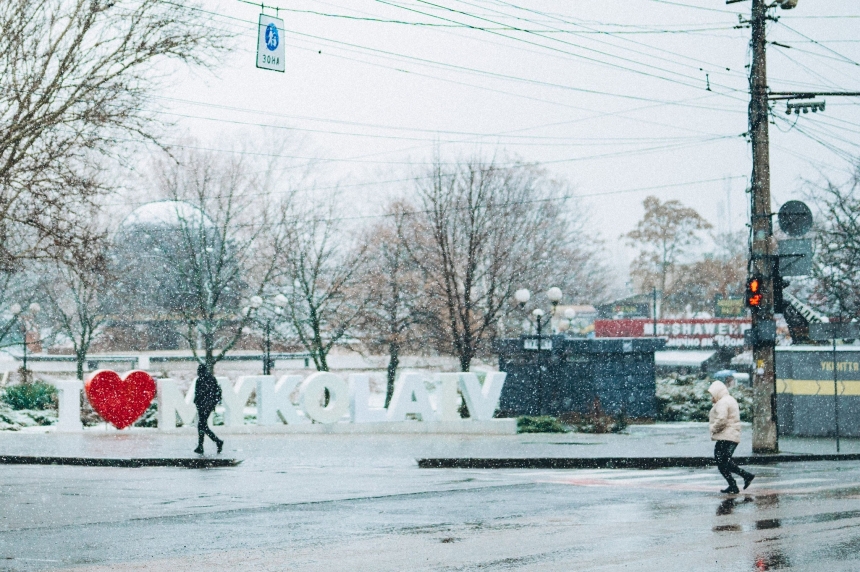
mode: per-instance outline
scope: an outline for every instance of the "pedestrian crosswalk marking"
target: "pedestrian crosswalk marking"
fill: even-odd
[[[715,469],[691,469],[669,470],[662,472],[635,470],[594,469],[559,475],[543,474],[538,482],[585,487],[602,487],[635,488],[654,490],[668,490],[682,492],[712,492],[724,486],[725,482]],[[857,488],[856,483],[829,484],[825,478],[803,478],[780,481],[778,469],[769,469],[770,474],[760,474],[757,479],[753,488],[747,491],[747,494],[810,494],[830,490]]]

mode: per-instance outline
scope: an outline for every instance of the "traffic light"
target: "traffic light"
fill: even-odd
[[[754,311],[762,308],[763,304],[763,297],[762,290],[763,282],[760,276],[753,276],[748,278],[747,282],[746,297],[746,305]]]
[[[775,266],[773,278],[774,290],[774,312],[780,314],[784,313],[785,309],[785,302],[783,294],[784,288],[791,284],[781,276],[779,272],[778,263]]]

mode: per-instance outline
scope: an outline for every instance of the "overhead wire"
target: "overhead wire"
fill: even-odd
[[[572,193],[546,198],[506,202],[498,207],[525,204],[532,204],[559,201],[564,201],[581,198],[591,198],[638,192],[650,191],[689,186],[693,186],[735,179],[746,179],[746,176],[737,175],[716,178],[631,188],[601,192],[587,193]],[[326,222],[340,222],[352,220],[387,218],[397,215],[386,213],[348,216],[340,217],[327,217],[319,220]],[[116,203],[102,203],[102,206],[141,206],[152,201],[124,201]],[[436,177],[432,174],[421,177],[413,177],[391,181],[389,182],[407,182]],[[306,190],[337,190],[345,185],[336,185],[325,188],[312,186]],[[244,193],[244,197],[265,196],[272,195],[272,191],[264,193]],[[405,213],[411,215],[426,214],[431,210],[415,210]],[[226,198],[230,195],[217,195],[210,198]],[[360,185],[371,185],[375,183],[363,183]],[[294,189],[295,193],[302,191]]]
[[[615,32],[605,32],[596,30],[588,25],[581,22],[572,21],[569,16],[564,18],[501,0],[495,3],[522,11],[551,18],[559,22],[575,26],[582,29],[568,32],[577,35],[584,33],[592,33],[599,34],[611,37],[615,37]],[[721,70],[732,71],[728,68],[725,68],[725,66],[706,61],[675,51],[663,49],[653,45],[623,37],[618,37],[618,39],[642,47],[668,54],[695,62],[713,68],[715,73],[722,73]],[[600,40],[592,40],[615,47],[619,47],[616,43]],[[458,2],[469,5],[476,5],[464,0],[457,0]],[[527,23],[533,20],[512,16]],[[735,71],[733,75],[739,75],[745,78],[745,73]],[[666,61],[671,61],[664,57],[649,56]],[[499,11],[497,12],[502,15],[509,15],[503,12]],[[689,65],[689,64],[677,64],[679,65]],[[697,68],[699,66],[689,66]]]
[[[591,62],[670,82],[689,87],[700,88],[699,85],[662,76],[654,73],[604,61],[596,58],[579,54],[523,38],[485,29],[479,26],[474,26],[474,29],[505,37],[516,41],[538,46],[542,48],[567,54]],[[687,75],[648,64],[629,58],[618,56],[553,37],[549,37],[538,33],[530,32],[521,28],[516,28],[516,31],[524,32],[529,35],[547,39],[588,51],[629,62],[648,68],[684,77],[690,79]],[[428,5],[498,25],[499,23],[494,20],[472,15],[466,12],[447,7],[424,0],[415,0],[424,5]],[[376,2],[448,21],[456,22],[445,17],[427,13],[389,0],[375,0]],[[728,86],[721,86],[732,91],[740,91]]]
[[[509,81],[513,81],[596,95],[602,95],[624,99],[662,103],[668,101],[623,93],[605,91],[561,84],[473,68],[466,66],[437,61],[357,44],[311,34],[304,33],[285,28],[284,32],[291,35],[330,43],[340,47],[345,46],[361,51],[392,58],[415,62],[421,64],[460,72]],[[256,27],[257,23],[252,21],[207,10],[180,4],[166,0],[160,0],[165,3],[180,7],[220,16]],[[678,101],[669,103],[691,107],[698,107]],[[708,110],[722,109],[714,106],[707,106]],[[738,112],[734,109],[723,109],[728,112]],[[399,70],[408,73],[417,73],[411,71]],[[690,85],[700,90],[701,86]]]
[[[783,27],[830,52],[841,59],[846,63],[860,67],[860,63],[838,52],[814,39],[806,35],[781,21],[776,22]]]

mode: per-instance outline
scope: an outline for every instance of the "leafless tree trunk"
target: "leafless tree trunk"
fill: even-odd
[[[488,349],[489,343],[497,334],[499,321],[511,308],[510,299],[517,288],[531,285],[539,287],[557,264],[563,269],[574,254],[582,252],[575,244],[577,237],[571,234],[570,218],[575,218],[566,207],[567,198],[561,186],[547,179],[541,171],[529,165],[503,167],[473,159],[446,170],[438,162],[428,177],[419,179],[417,185],[419,204],[414,234],[405,241],[414,259],[428,277],[428,304],[437,304],[438,337],[459,360],[461,371],[468,371],[472,361],[479,353]],[[588,254],[578,263],[583,267],[594,262],[594,254]],[[567,268],[569,274],[580,274],[580,268]]]
[[[16,269],[14,270],[0,272],[0,308],[2,308],[2,318],[0,318],[0,348],[22,343],[14,340],[12,335],[21,327],[20,316],[13,310],[26,308],[37,299],[39,290],[38,280],[32,272],[26,272]]]
[[[178,163],[167,161],[160,176],[161,192],[174,202],[179,225],[174,247],[160,255],[177,278],[172,310],[180,316],[185,328],[181,332],[198,361],[211,369],[233,348],[253,318],[256,310],[249,302],[254,296],[261,296],[279,273],[278,256],[286,246],[290,225],[278,218],[278,214],[289,212],[289,207],[270,209],[281,200],[287,206],[292,198],[288,193],[278,197],[275,191],[262,185],[259,178],[250,175],[241,158],[190,152]]]
[[[118,140],[155,140],[157,123],[150,112],[146,95],[168,75],[158,68],[172,60],[194,64],[211,63],[224,44],[226,34],[206,24],[200,13],[156,0],[3,0],[0,4],[0,180],[0,264],[5,266],[17,258],[62,252],[87,230],[87,221],[77,206],[91,204],[96,196],[107,188],[100,171],[105,158],[122,158],[129,145],[118,144]]]
[[[278,262],[283,273],[278,292],[287,298],[285,315],[286,329],[280,327],[275,330],[276,335],[286,341],[296,340],[310,354],[318,371],[329,371],[328,357],[333,348],[350,334],[362,315],[366,301],[356,294],[363,275],[368,246],[361,244],[353,245],[337,217],[336,197],[326,202],[297,207],[291,214],[281,216],[282,221],[295,221],[288,230],[289,238],[287,246],[279,251]]]
[[[812,276],[814,280],[810,300],[814,305],[831,315],[844,319],[860,319],[860,163],[847,184],[841,185],[828,182],[825,187],[813,192],[820,213],[816,231],[815,263]]]
[[[83,375],[86,356],[92,343],[99,334],[107,320],[107,309],[112,283],[112,278],[109,273],[106,255],[107,249],[103,243],[95,243],[87,253],[67,251],[69,256],[62,256],[55,260],[44,263],[40,292],[47,303],[47,313],[54,326],[55,333],[62,335],[71,343],[76,359],[78,379],[83,379]]]
[[[669,295],[679,266],[691,247],[701,242],[700,231],[710,229],[711,225],[693,209],[685,206],[677,200],[662,202],[656,197],[650,196],[643,201],[645,213],[635,229],[623,236],[631,246],[639,246],[641,252],[631,265],[631,273],[640,283],[640,289],[645,293],[656,286],[665,298]]]
[[[370,229],[365,242],[369,245],[368,266],[359,294],[366,303],[360,326],[365,345],[373,350],[381,350],[388,353],[387,384],[385,405],[387,408],[393,394],[396,375],[402,352],[408,350],[420,350],[416,328],[422,320],[423,312],[424,274],[411,256],[405,241],[414,218],[411,205],[396,200],[387,209],[382,221]]]

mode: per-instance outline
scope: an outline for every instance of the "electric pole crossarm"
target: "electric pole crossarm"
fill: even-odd
[[[802,99],[810,99],[821,96],[824,97],[860,97],[860,92],[769,92],[768,99],[772,101],[777,100]]]

